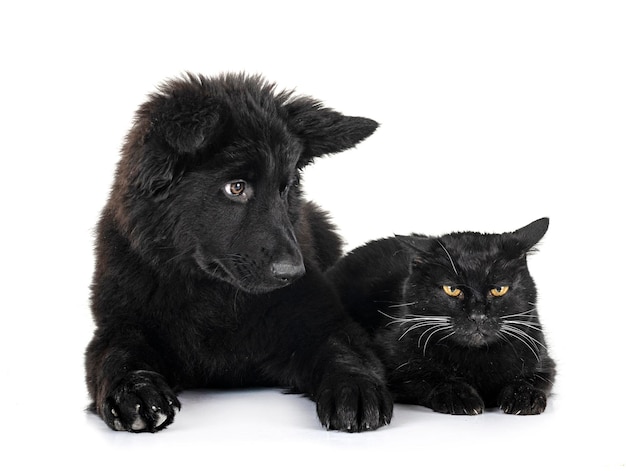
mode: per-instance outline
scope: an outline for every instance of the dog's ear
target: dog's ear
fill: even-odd
[[[351,148],[372,134],[378,128],[378,123],[368,118],[345,116],[338,112],[324,107],[321,103],[307,97],[299,97],[290,101],[285,105],[289,118],[289,125],[292,130],[303,142],[305,146],[303,154],[304,165],[310,162],[313,158],[326,154],[336,153]]]
[[[154,137],[159,138],[178,154],[192,154],[206,147],[217,140],[222,130],[223,116],[220,102],[216,99],[201,93],[197,90],[179,86],[172,89],[158,96],[150,113],[151,133]]]
[[[160,199],[166,198],[172,186],[182,175],[186,167],[196,154],[219,140],[225,127],[221,103],[216,99],[203,92],[200,78],[189,77],[188,79],[169,82],[162,86],[159,93],[153,95],[138,111],[134,132],[129,133],[127,147],[135,156],[134,182],[141,193]]]

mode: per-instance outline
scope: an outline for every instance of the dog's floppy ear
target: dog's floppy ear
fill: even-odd
[[[129,135],[127,146],[136,155],[135,162],[136,168],[134,180],[141,193],[160,199],[166,198],[173,184],[179,179],[187,165],[194,155],[218,141],[223,131],[224,123],[221,103],[216,99],[203,92],[200,78],[190,77],[186,80],[179,80],[166,83],[160,88],[160,92],[151,96],[138,112],[135,129],[144,129],[143,136],[140,131]]]
[[[188,154],[194,153],[206,147],[218,138],[221,131],[222,117],[221,104],[217,99],[207,95],[187,82],[173,82],[168,86],[164,86],[161,94],[154,98],[150,118],[153,136],[160,138],[177,153]]]
[[[293,132],[303,141],[305,148],[303,155],[304,165],[311,161],[314,157],[339,152],[352,147],[372,134],[378,128],[378,123],[368,118],[345,116],[338,112],[324,107],[321,103],[307,97],[299,97],[290,101],[285,105],[289,118],[289,125]]]

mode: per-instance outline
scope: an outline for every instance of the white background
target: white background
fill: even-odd
[[[165,2],[3,2],[0,8],[1,249],[0,392],[0,461],[12,461],[11,469],[45,469],[59,465],[96,469],[234,468],[291,469],[390,468],[400,465],[416,469],[558,467],[576,464],[592,469],[623,469],[625,464],[624,329],[624,159],[626,155],[626,8],[621,1],[374,1],[256,1]],[[93,228],[108,194],[121,143],[136,108],[161,81],[187,70],[211,75],[224,71],[260,72],[280,86],[317,98],[345,114],[367,116],[382,123],[378,131],[354,150],[321,160],[305,172],[306,193],[332,214],[350,249],[369,239],[414,231],[436,235],[455,230],[510,231],[546,215],[551,218],[550,230],[530,264],[540,291],[540,311],[559,374],[549,409],[539,417],[510,417],[494,411],[478,417],[449,417],[419,407],[397,406],[391,426],[357,436],[321,430],[311,401],[272,390],[232,392],[190,392],[182,395],[183,409],[170,429],[155,435],[110,432],[100,420],[84,412],[88,400],[83,380],[83,353],[92,331],[87,290],[93,268]]]

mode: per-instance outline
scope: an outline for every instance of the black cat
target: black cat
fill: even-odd
[[[338,288],[346,308],[371,334],[386,366],[389,384],[397,402],[423,405],[441,413],[478,415],[486,408],[499,407],[506,413],[523,415],[538,414],[544,411],[555,375],[555,362],[549,357],[536,306],[536,289],[527,267],[526,256],[547,231],[549,220],[544,217],[514,232],[501,234],[483,234],[471,232],[453,233],[441,237],[401,236],[373,241],[355,250],[340,260],[327,274]]]

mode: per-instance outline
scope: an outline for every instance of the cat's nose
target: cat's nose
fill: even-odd
[[[482,312],[472,312],[469,317],[471,320],[477,323],[481,323],[485,321],[488,317]]]

